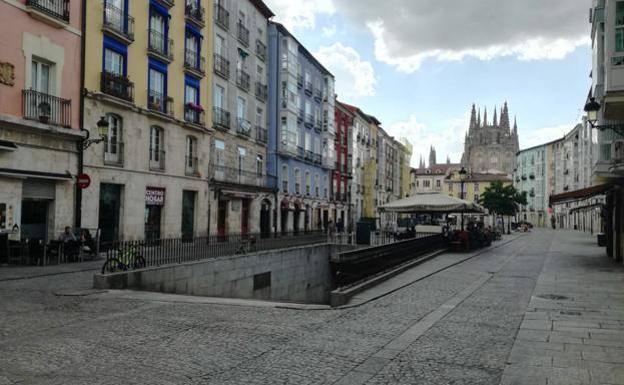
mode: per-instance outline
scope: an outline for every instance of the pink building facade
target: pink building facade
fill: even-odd
[[[0,263],[20,254],[11,252],[28,243],[39,243],[58,238],[64,227],[74,225],[75,180],[82,137],[80,129],[81,49],[81,0],[0,0]]]

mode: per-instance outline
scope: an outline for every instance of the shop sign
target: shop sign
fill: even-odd
[[[4,62],[0,62],[0,84],[4,84],[10,86],[14,86],[15,82],[15,80],[14,65],[10,63]]]
[[[157,206],[164,206],[165,198],[165,189],[163,188],[147,187],[146,190],[145,201],[146,199],[146,205]]]

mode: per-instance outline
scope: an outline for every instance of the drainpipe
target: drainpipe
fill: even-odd
[[[81,6],[81,51],[80,80],[79,114],[79,124],[81,131],[84,130],[84,98],[85,94],[84,90],[85,82],[85,59],[86,55],[85,51],[86,39],[86,13],[87,7],[86,0],[83,0]],[[75,210],[74,227],[77,228],[81,227],[82,197],[82,189],[79,188],[77,182],[75,185]],[[83,142],[81,141],[77,143],[78,149],[78,174],[82,174],[84,170],[84,155]]]

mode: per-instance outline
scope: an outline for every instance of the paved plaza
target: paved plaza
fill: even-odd
[[[624,384],[624,268],[610,261],[590,237],[581,233],[537,230],[532,233],[508,237],[491,248],[476,254],[444,254],[358,296],[342,310],[317,307],[288,308],[265,302],[201,300],[153,293],[99,292],[91,289],[94,264],[79,266],[77,273],[49,266],[49,276],[40,268],[0,269],[0,384],[425,384]]]

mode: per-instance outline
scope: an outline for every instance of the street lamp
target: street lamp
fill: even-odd
[[[90,135],[89,130],[83,128],[82,131],[86,132],[86,136],[82,143],[83,150],[86,149],[93,144],[101,143],[107,139],[109,130],[109,124],[107,119],[105,116],[101,116],[100,120],[96,124],[98,128],[99,138],[97,139],[89,139]]]
[[[597,129],[601,131],[605,130],[610,129],[617,133],[621,136],[624,136],[624,125],[620,123],[618,124],[612,124],[600,125],[596,124],[598,120],[598,112],[600,111],[601,107],[600,103],[597,102],[594,97],[591,97],[589,102],[584,106],[584,111],[587,112],[587,119],[592,128]]]
[[[467,172],[463,166],[459,172],[460,182],[460,189],[461,199],[464,199],[464,185]],[[464,214],[462,211],[461,216],[461,229],[463,232],[464,228]]]

